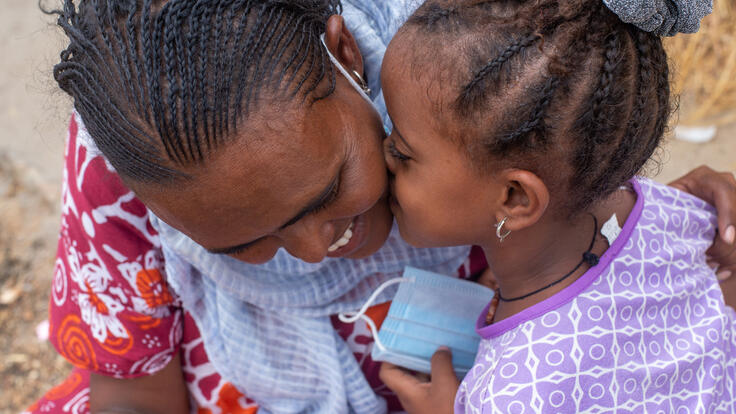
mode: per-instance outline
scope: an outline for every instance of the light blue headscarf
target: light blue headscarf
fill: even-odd
[[[405,244],[394,227],[384,247],[372,256],[357,260],[328,258],[317,264],[309,264],[294,258],[282,249],[271,261],[261,265],[250,265],[225,256],[211,254],[179,232],[153,217],[154,227],[160,232],[168,281],[198,325],[210,360],[222,376],[260,404],[260,413],[386,413],[385,401],[373,392],[352,353],[332,325],[330,315],[359,308],[376,288],[388,279],[400,277],[405,266],[411,265],[447,274],[453,274],[470,252],[467,247],[438,249],[416,249]],[[381,294],[379,302],[390,300],[396,290]]]
[[[330,315],[358,309],[378,286],[389,279],[399,277],[407,265],[452,275],[468,255],[470,248],[416,249],[403,242],[395,227],[382,248],[370,257],[357,260],[328,258],[317,264],[308,264],[291,256],[281,248],[272,260],[262,265],[250,265],[222,255],[213,255],[187,237],[152,215],[151,222],[160,234],[168,281],[199,327],[208,356],[220,374],[260,405],[259,413],[318,413],[333,414],[348,413],[369,414],[386,413],[386,402],[373,392],[351,351],[332,326]],[[369,85],[377,94],[372,98],[387,126],[388,119],[380,92],[380,66],[386,46],[392,35],[413,9],[401,1],[357,1],[344,1],[344,16],[363,53]],[[390,300],[396,290],[388,290],[381,295],[379,302]]]

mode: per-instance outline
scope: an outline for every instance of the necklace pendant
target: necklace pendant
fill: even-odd
[[[499,293],[498,289],[497,289],[494,294],[489,306],[488,312],[486,316],[485,321],[486,326],[491,325],[493,322],[498,305],[499,301]]]

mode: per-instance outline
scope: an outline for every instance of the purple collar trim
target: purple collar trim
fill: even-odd
[[[527,321],[531,320],[560,307],[572,300],[591,285],[611,263],[628,241],[641,216],[644,204],[644,200],[639,183],[635,178],[629,181],[637,195],[637,199],[618,237],[602,256],[598,264],[591,268],[573,283],[553,296],[518,313],[501,321],[485,326],[485,320],[490,304],[486,306],[476,321],[476,331],[483,338],[490,339],[498,336],[514,328]]]

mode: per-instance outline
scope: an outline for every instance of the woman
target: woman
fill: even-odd
[[[78,6],[67,0],[59,22],[72,41],[55,70],[56,80],[76,101],[67,153],[62,232],[51,304],[51,339],[58,350],[78,367],[68,382],[39,402],[35,409],[83,410],[87,401],[94,412],[185,412],[189,407],[204,412],[245,412],[256,409],[236,389],[255,399],[263,412],[386,412],[376,365],[366,356],[370,340],[362,326],[344,326],[329,316],[358,306],[377,285],[412,265],[467,277],[483,269],[482,259],[467,260],[470,249],[412,249],[391,231],[392,219],[387,206],[386,173],[381,149],[383,108],[377,76],[385,44],[411,9],[401,2],[344,2],[344,20],[335,1],[252,1],[84,2]],[[734,183],[712,173],[695,180],[703,194],[718,193],[731,209]],[[364,94],[370,88],[379,112]],[[734,221],[727,209],[725,223]]]

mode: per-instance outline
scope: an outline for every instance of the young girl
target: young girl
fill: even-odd
[[[482,245],[499,285],[476,324],[482,339],[474,365],[459,385],[444,351],[434,356],[431,383],[423,383],[395,366],[385,363],[381,375],[411,413],[452,411],[459,412],[569,412],[617,410],[643,412],[731,412],[736,409],[736,314],[725,305],[716,277],[705,262],[705,250],[716,229],[712,208],[699,199],[636,176],[659,145],[671,110],[667,60],[660,37],[623,22],[599,0],[460,2],[430,0],[417,10],[388,46],[382,72],[385,100],[395,129],[384,145],[391,176],[392,208],[403,238],[416,246]]]

